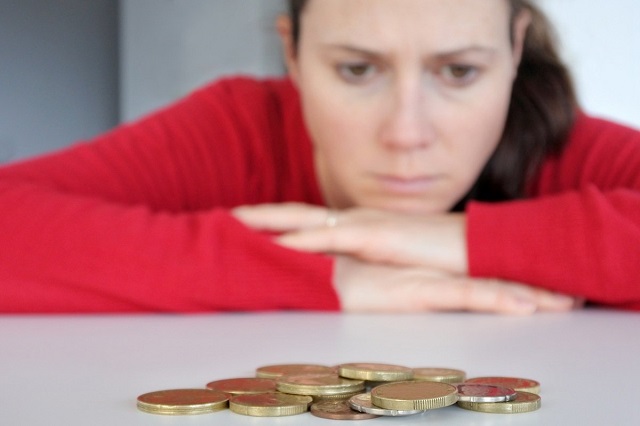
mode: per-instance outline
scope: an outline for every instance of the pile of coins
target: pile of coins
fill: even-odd
[[[410,368],[396,365],[373,363],[348,363],[332,367],[320,365],[304,364],[273,365],[261,367],[256,370],[256,377],[219,380],[210,382],[202,389],[178,389],[153,392],[137,397],[137,408],[147,413],[170,415],[191,415],[215,412],[229,408],[232,412],[246,416],[271,417],[296,415],[308,412],[318,417],[339,420],[362,420],[385,416],[396,417],[414,415],[454,405],[469,410],[488,413],[512,414],[530,412],[539,409],[541,404],[539,383],[533,380],[509,377],[479,377],[467,380],[465,371],[446,368]]]

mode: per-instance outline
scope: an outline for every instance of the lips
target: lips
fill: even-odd
[[[427,175],[411,177],[401,177],[390,175],[376,175],[375,177],[382,189],[386,192],[395,193],[401,195],[405,195],[422,194],[429,191],[440,179],[440,177],[433,175]]]

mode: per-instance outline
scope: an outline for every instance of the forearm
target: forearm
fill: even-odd
[[[0,251],[0,312],[193,312],[227,310],[310,309],[338,309],[339,305],[331,283],[331,261],[323,256],[298,253],[274,245],[268,236],[247,229],[222,210],[183,214],[153,212],[144,207],[127,207],[105,203],[99,199],[47,193],[29,188],[0,185],[0,232],[3,236],[3,247]]]
[[[640,300],[640,288],[637,284],[637,270],[640,260],[640,194],[631,190],[613,191],[605,194],[595,189],[589,189],[579,193],[575,192],[526,201],[495,204],[472,204],[468,211],[468,230],[470,275],[497,277],[527,283],[560,292],[583,297],[594,302],[613,305],[636,305]]]

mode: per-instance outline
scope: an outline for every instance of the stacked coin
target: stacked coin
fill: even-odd
[[[462,393],[466,390],[477,389],[481,392],[483,388],[487,394],[492,393],[498,394],[507,392],[511,394],[506,398],[491,400],[488,396],[484,398],[473,398],[464,399],[460,398],[457,405],[462,408],[474,411],[499,414],[510,414],[525,413],[537,410],[541,407],[541,399],[539,395],[540,389],[540,385],[536,380],[508,377],[478,377],[470,379],[460,386]]]
[[[238,414],[260,417],[278,417],[301,414],[307,412],[309,405],[312,401],[311,397],[305,396],[291,395],[280,393],[263,393],[259,394],[245,394],[232,397],[229,402],[230,410]]]
[[[363,391],[365,386],[363,380],[354,380],[338,376],[337,374],[300,374],[302,375],[287,376],[281,377],[277,382],[277,390],[283,393],[310,396],[316,401],[331,399],[336,400],[344,400]]]
[[[413,378],[416,380],[422,380],[455,384],[464,382],[467,374],[462,370],[447,368],[413,368]]]
[[[373,382],[386,382],[403,381],[412,379],[414,374],[413,370],[407,367],[389,364],[369,363],[349,363],[347,364],[342,364],[338,366],[338,374],[342,377],[357,379]]]
[[[137,398],[137,406],[139,410],[153,414],[176,415],[191,415],[211,413],[225,409],[228,405],[229,399],[229,395],[219,392],[201,389],[175,389],[148,393],[141,395]]]
[[[206,386],[207,389],[222,392],[233,395],[271,393],[276,391],[276,381],[272,379],[258,378],[237,378],[233,379],[228,379],[209,382]]]
[[[319,402],[312,405],[310,410],[313,415],[317,417],[336,420],[365,420],[380,417],[377,415],[362,411],[355,411],[347,401],[342,400],[338,401],[329,401]]]
[[[522,413],[537,410],[541,405],[539,383],[533,380],[508,377],[479,377],[467,380],[465,371],[448,368],[410,368],[398,365],[373,363],[345,363],[333,367],[313,364],[288,364],[263,366],[257,369],[256,377],[236,378],[212,381],[206,384],[206,389],[181,389],[148,393],[137,397],[137,408],[151,414],[186,415],[210,413],[229,407],[232,412],[250,416],[265,417],[297,415],[310,411],[313,415],[327,419],[360,420],[386,416],[398,417],[418,414],[454,405],[469,410],[490,413]]]
[[[395,417],[408,416],[422,413],[422,410],[408,410],[386,409],[375,406],[372,402],[370,393],[363,394],[360,394],[350,398],[349,403],[350,407],[355,410],[360,412],[378,416],[390,416]]]
[[[271,365],[260,367],[256,370],[256,376],[259,378],[264,378],[277,379],[284,376],[300,375],[305,374],[331,374],[337,372],[337,368],[322,365],[312,364],[287,364],[283,365],[277,364],[279,365]]]

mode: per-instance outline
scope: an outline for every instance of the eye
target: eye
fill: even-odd
[[[463,85],[471,82],[477,75],[479,70],[474,66],[458,64],[451,64],[443,67],[440,72],[443,78],[449,82],[458,85]]]
[[[352,83],[364,83],[373,76],[374,76],[378,69],[373,65],[368,63],[362,62],[364,63],[339,64],[337,68],[338,74],[346,81]]]

